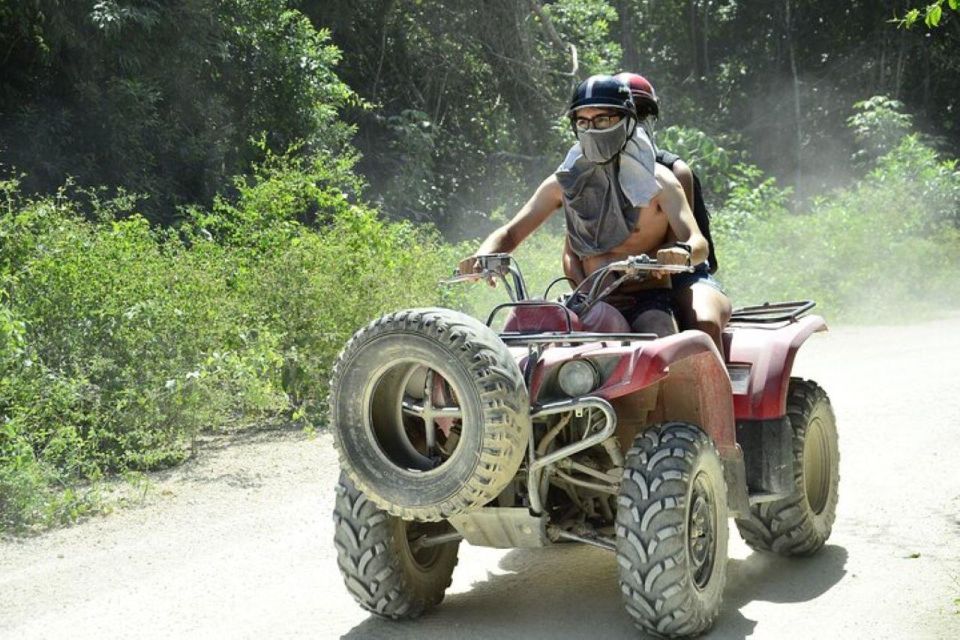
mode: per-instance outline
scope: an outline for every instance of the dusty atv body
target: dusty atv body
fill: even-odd
[[[667,637],[692,636],[709,629],[718,615],[725,581],[729,516],[752,548],[787,555],[808,555],[818,550],[829,536],[836,509],[839,455],[835,422],[828,398],[815,383],[790,377],[795,352],[812,333],[827,328],[822,318],[807,314],[813,303],[785,303],[737,310],[724,336],[726,362],[706,334],[691,330],[660,338],[649,334],[591,332],[566,303],[527,299],[522,276],[506,256],[486,256],[486,275],[513,279],[512,302],[495,309],[486,323],[454,311],[436,308],[407,310],[380,318],[358,332],[340,354],[331,383],[331,413],[342,470],[334,516],[339,565],[347,588],[364,608],[391,618],[413,618],[440,602],[451,579],[460,541],[498,548],[535,547],[572,542],[591,544],[616,553],[620,587],[628,613],[640,629]],[[620,277],[635,275],[644,261],[632,259],[618,263]],[[586,297],[588,307],[597,304],[602,287],[596,284]],[[499,313],[508,316],[501,332],[490,328]]]

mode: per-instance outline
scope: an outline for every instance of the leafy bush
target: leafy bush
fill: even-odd
[[[58,197],[27,198],[18,194],[15,180],[0,184],[0,376],[0,527],[39,526],[77,517],[96,506],[96,490],[75,487],[109,473],[154,469],[184,460],[197,433],[276,419],[322,419],[330,365],[347,338],[361,325],[390,310],[440,302],[437,282],[455,257],[431,229],[383,221],[375,211],[349,202],[342,189],[353,179],[341,164],[270,157],[254,177],[238,182],[236,200],[221,199],[211,211],[190,210],[180,230],[155,230],[133,209],[134,199],[87,198],[64,190]],[[78,213],[91,208],[99,222],[90,222]]]
[[[143,2],[131,1],[69,2],[38,0],[0,3],[0,42],[4,51],[1,100],[2,162],[29,170],[24,182],[29,189],[51,193],[70,175],[83,185],[121,186],[147,196],[140,207],[153,220],[174,221],[175,204],[210,203],[215,194],[229,187],[230,176],[248,172],[252,162],[263,155],[250,141],[265,132],[270,148],[281,151],[297,140],[305,140],[309,149],[341,150],[353,130],[336,116],[342,108],[359,102],[354,93],[333,72],[341,57],[327,30],[319,30],[287,0],[223,0],[219,2]]]
[[[874,96],[867,100],[857,102],[853,105],[856,113],[848,118],[847,122],[860,148],[854,153],[853,160],[859,164],[867,164],[892,151],[903,137],[909,134],[913,127],[913,117],[902,112],[903,104],[899,101],[883,96]]]
[[[808,212],[798,214],[776,211],[766,219],[755,217],[732,233],[727,228],[717,239],[722,267],[721,279],[729,289],[735,304],[759,303],[766,300],[813,298],[831,319],[890,322],[911,321],[919,314],[960,304],[960,234],[957,217],[960,206],[960,175],[954,161],[941,161],[934,150],[922,144],[916,136],[907,136],[860,182],[814,201]]]

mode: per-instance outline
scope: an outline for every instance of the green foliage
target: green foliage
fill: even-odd
[[[612,26],[618,21],[617,11],[611,3],[604,0],[560,0],[544,6],[545,13],[550,17],[558,33],[565,42],[574,43],[578,49],[579,64],[583,66],[581,77],[594,73],[600,73],[615,68],[621,56],[620,46],[611,39]],[[551,55],[556,59],[551,67],[559,69],[569,68],[571,62],[568,51],[558,50],[555,44],[541,41],[541,49],[545,55]]]
[[[786,210],[792,190],[780,187],[775,178],[768,176],[758,167],[746,161],[744,154],[731,149],[724,138],[710,135],[703,131],[688,127],[670,126],[657,135],[657,145],[680,156],[696,173],[702,185],[705,199],[712,212],[711,228],[714,234],[723,237],[734,237],[751,224],[764,221]]]
[[[24,186],[28,191],[53,192],[71,175],[79,185],[119,187],[144,196],[140,209],[153,219],[168,223],[176,219],[174,205],[208,202],[227,187],[232,176],[248,172],[251,163],[262,157],[262,148],[250,143],[266,132],[267,148],[282,152],[299,139],[306,142],[305,150],[341,150],[353,130],[335,117],[339,109],[356,102],[353,92],[332,72],[341,54],[328,42],[329,33],[318,30],[286,0],[208,0],[161,3],[145,0],[77,1],[41,0],[25,3],[3,3],[0,13],[0,48],[6,53],[1,62],[0,101],[1,162],[27,170]]]
[[[771,221],[775,217],[785,215],[792,190],[779,187],[774,178],[764,175],[762,171],[752,165],[739,163],[733,166],[726,175],[728,182],[727,198],[722,207],[714,212],[711,227],[713,235],[724,238],[736,238],[753,225]]]
[[[680,156],[697,174],[701,182],[706,200],[710,203],[722,201],[726,197],[735,181],[727,177],[732,169],[741,159],[741,154],[731,149],[723,137],[713,136],[696,128],[673,125],[657,133],[656,140],[658,146]]]
[[[301,5],[316,24],[330,28],[335,41],[345,53],[340,75],[372,108],[347,112],[346,118],[358,124],[360,134],[355,142],[364,156],[357,168],[369,179],[375,200],[391,217],[434,222],[449,237],[472,237],[488,224],[491,212],[503,207],[513,211],[521,205],[521,196],[555,167],[556,158],[574,141],[562,116],[574,82],[569,44],[578,47],[580,77],[616,68],[620,48],[610,36],[617,17],[612,3],[604,0],[564,0],[542,4],[542,19],[529,3],[502,0],[481,4],[468,0],[429,3],[412,0],[382,0],[360,3],[343,0],[311,0]]]
[[[781,299],[811,298],[817,301],[825,315],[835,321],[905,322],[914,320],[919,314],[960,305],[960,227],[956,216],[960,205],[960,175],[954,161],[943,161],[912,134],[881,159],[865,179],[813,201],[808,211],[799,215],[778,211],[765,218],[754,218],[731,235],[726,228],[717,239],[722,267],[721,277],[737,305]]]
[[[852,130],[859,148],[853,156],[854,161],[863,164],[871,162],[895,148],[899,143],[913,128],[912,115],[902,113],[903,105],[900,101],[891,99],[885,96],[875,96],[867,100],[861,101],[854,104],[855,113],[846,122]]]
[[[374,210],[350,203],[337,185],[356,185],[345,164],[270,154],[254,176],[237,182],[237,196],[207,211],[192,209],[178,230],[153,229],[123,195],[119,201],[65,190],[57,197],[23,198],[12,180],[0,185],[3,210],[0,219],[0,491],[0,527],[41,526],[75,518],[97,506],[97,491],[73,488],[109,473],[150,470],[178,463],[189,455],[195,435],[203,430],[229,429],[272,420],[322,421],[329,370],[336,353],[359,326],[390,310],[441,303],[437,282],[456,260],[431,229],[383,221]],[[84,220],[79,211],[92,210],[99,222]]]
[[[935,0],[935,2],[929,4],[922,8],[913,8],[907,11],[903,18],[893,20],[899,25],[906,28],[910,28],[920,21],[922,15],[924,24],[930,29],[940,26],[941,18],[942,20],[944,4],[954,11],[960,11],[960,0]]]

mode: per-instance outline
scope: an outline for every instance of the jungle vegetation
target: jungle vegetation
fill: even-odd
[[[21,531],[67,522],[104,507],[101,479],[166,467],[189,457],[198,434],[272,423],[322,428],[328,368],[344,342],[361,324],[398,307],[441,304],[479,312],[499,294],[482,288],[447,288],[436,285],[484,234],[508,218],[558,163],[572,139],[563,109],[574,83],[592,73],[636,70],[653,80],[662,101],[657,143],[685,158],[701,176],[712,212],[723,280],[736,305],[786,298],[814,298],[830,321],[900,322],[960,304],[960,46],[960,14],[953,0],[919,6],[910,0],[436,0],[22,0],[0,0],[0,530]],[[558,273],[562,223],[553,220],[518,251],[518,257],[539,288]]]

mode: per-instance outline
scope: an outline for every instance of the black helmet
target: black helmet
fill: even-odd
[[[581,82],[574,91],[567,113],[567,117],[574,117],[576,110],[586,107],[606,107],[625,112],[629,115],[635,117],[636,113],[630,89],[627,84],[609,75],[594,75]]]

